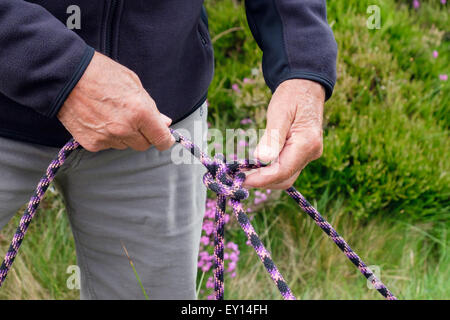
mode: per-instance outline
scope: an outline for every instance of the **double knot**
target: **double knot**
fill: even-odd
[[[222,196],[236,200],[241,200],[246,199],[249,195],[248,190],[242,187],[242,185],[246,177],[242,169],[249,166],[244,162],[238,162],[226,163],[224,156],[220,154],[214,156],[214,158],[211,163],[205,164],[207,171],[203,177],[203,182],[207,188]]]

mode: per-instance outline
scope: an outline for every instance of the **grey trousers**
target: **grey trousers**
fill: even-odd
[[[81,299],[143,299],[144,296],[122,247],[123,243],[132,259],[138,274],[150,299],[195,299],[197,263],[202,221],[205,208],[206,189],[202,183],[202,176],[206,169],[181,148],[179,144],[161,153],[153,147],[143,153],[132,150],[108,150],[92,153],[82,149],[76,150],[57,174],[55,184],[63,196],[76,245],[77,262],[81,273]],[[23,204],[27,202],[41,176],[59,149],[0,138],[0,229],[4,226]],[[182,133],[189,134],[196,144],[204,146],[207,128],[206,121],[207,107],[204,105],[187,118],[174,125],[174,129],[182,129]],[[23,245],[26,245],[26,236]]]

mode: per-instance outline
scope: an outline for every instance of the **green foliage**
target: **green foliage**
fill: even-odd
[[[296,186],[309,198],[315,198],[328,188],[333,194],[344,197],[346,207],[357,218],[379,213],[442,221],[449,219],[449,185],[448,164],[450,141],[448,136],[449,116],[449,84],[438,79],[440,74],[448,72],[449,50],[449,40],[445,38],[448,21],[448,13],[438,1],[422,3],[420,10],[410,9],[410,3],[386,1],[329,1],[328,18],[335,34],[339,49],[338,78],[334,95],[326,105],[324,136],[324,153],[322,158],[310,164],[298,179]],[[239,1],[208,1],[208,8],[212,37],[222,34],[214,43],[216,50],[216,77],[209,94],[211,121],[218,129],[240,127],[239,120],[248,116],[256,120],[256,126],[264,128],[264,111],[270,98],[270,91],[265,87],[261,74],[252,77],[252,69],[260,69],[260,52],[252,38],[246,23],[243,3]],[[367,6],[376,4],[381,10],[381,30],[367,30]],[[244,85],[241,80],[245,77],[252,78],[255,83]],[[235,83],[242,89],[240,93],[233,92],[230,86]],[[432,57],[433,50],[437,50],[440,56],[436,59]]]

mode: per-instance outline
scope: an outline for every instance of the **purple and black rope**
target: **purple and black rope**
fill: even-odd
[[[230,199],[234,215],[270,276],[285,300],[294,300],[295,297],[273,261],[269,252],[265,247],[251,224],[249,219],[244,210],[241,201],[249,196],[248,190],[242,187],[245,177],[243,170],[259,168],[264,165],[260,162],[251,163],[247,160],[234,161],[227,164],[223,155],[216,155],[213,160],[205,154],[200,148],[174,130],[171,131],[177,142],[190,151],[207,169],[203,179],[205,186],[217,194],[217,201],[215,217],[215,245],[214,249],[215,263],[214,270],[215,296],[217,300],[222,300],[224,296],[224,229],[225,223],[224,218],[227,199]],[[14,260],[30,223],[49,185],[54,178],[58,170],[72,151],[80,146],[72,138],[59,152],[57,157],[52,161],[37,187],[20,222],[19,226],[14,236],[10,247],[0,268],[0,288],[3,283]],[[395,297],[364,263],[345,241],[320,214],[294,187],[285,190],[299,205],[334,242],[360,271],[386,299],[395,300]]]
[[[39,182],[32,197],[31,197],[12,240],[3,262],[0,268],[0,288],[3,283],[14,261],[29,225],[36,212],[37,209],[47,189],[58,171],[64,163],[68,156],[81,145],[72,139],[70,139],[58,153],[55,159],[52,160],[45,173]]]
[[[291,300],[296,299],[273,261],[270,254],[260,240],[242,206],[241,200],[248,198],[248,191],[241,186],[246,178],[242,170],[259,168],[264,165],[260,162],[251,163],[247,160],[234,161],[227,164],[222,155],[217,155],[212,159],[202,152],[198,146],[176,132],[171,131],[177,142],[181,144],[193,154],[208,170],[203,179],[204,184],[218,195],[215,218],[215,268],[214,272],[215,290],[215,296],[218,300],[223,299],[224,287],[223,273],[224,269],[223,253],[224,249],[224,219],[226,199],[230,199],[234,214],[247,237],[284,299]],[[396,298],[365,264],[346,242],[320,214],[295,188],[291,187],[285,191],[316,223],[335,243],[344,253],[351,262],[357,266],[360,271],[387,300],[395,300]]]

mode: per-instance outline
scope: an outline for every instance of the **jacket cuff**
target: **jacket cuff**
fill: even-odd
[[[95,51],[92,47],[86,45],[86,48],[80,62],[73,75],[63,87],[59,93],[50,107],[48,113],[44,115],[50,118],[55,117],[63,105],[65,101],[76,85],[81,78],[91,61],[94,55]]]

